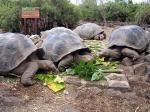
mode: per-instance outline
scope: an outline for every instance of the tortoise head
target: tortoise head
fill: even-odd
[[[106,39],[106,33],[103,31],[101,32],[94,37],[95,40],[102,40]]]
[[[105,49],[98,54],[99,57],[103,57],[107,58],[116,59],[120,58],[121,56],[120,50],[116,48],[117,49],[111,49],[107,48],[109,49]]]
[[[77,62],[81,61],[85,61],[86,62],[90,61],[94,59],[94,57],[90,51],[88,50],[82,49],[84,50],[80,50],[75,53],[75,59]]]

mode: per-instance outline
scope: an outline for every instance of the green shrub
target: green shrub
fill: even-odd
[[[12,0],[0,0],[0,28],[2,28],[8,31],[19,31],[20,23],[20,19],[21,9],[24,7],[40,7],[41,15],[41,17],[47,19],[49,23],[50,24],[57,23],[58,26],[63,26],[67,27],[72,28],[77,21],[79,21],[81,13],[80,12],[78,7],[70,3],[70,1],[66,0]],[[49,29],[53,27],[54,26],[49,26]]]
[[[138,25],[146,24],[150,24],[150,5],[141,5],[137,11],[136,15],[135,16],[135,20]]]
[[[126,8],[127,6],[127,4],[122,2],[117,3],[113,3],[109,2],[111,3],[107,3],[105,7],[106,7],[106,13],[107,11],[106,18],[107,20],[112,21],[120,21],[125,22],[128,16],[128,12]]]
[[[20,12],[19,11],[19,7],[18,7],[16,2],[12,2],[8,0],[4,1],[1,0],[0,3],[0,28],[2,28],[6,30],[7,31],[18,31],[19,29],[19,16]]]

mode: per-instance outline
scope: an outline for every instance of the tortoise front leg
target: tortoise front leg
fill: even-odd
[[[74,59],[72,55],[69,55],[67,56],[60,61],[58,65],[58,70],[62,72],[66,70],[65,69],[71,65],[73,63]]]
[[[139,53],[134,50],[127,48],[123,48],[121,51],[122,55],[126,56],[133,59],[134,60],[139,58],[141,56],[138,54]]]
[[[109,49],[105,49],[98,54],[99,57],[102,57],[109,58],[109,60],[113,60],[118,59],[121,57],[121,53],[119,49],[111,49],[107,48]]]
[[[29,62],[28,65],[21,78],[21,83],[25,86],[29,86],[34,84],[36,82],[33,81],[33,77],[35,73],[36,73],[39,68],[38,63],[36,62]]]

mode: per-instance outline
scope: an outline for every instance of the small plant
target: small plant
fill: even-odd
[[[87,80],[95,81],[98,80],[105,80],[104,73],[118,72],[116,71],[119,71],[115,68],[117,68],[119,63],[115,61],[116,62],[105,62],[103,58],[97,58],[93,61],[86,62],[82,61],[77,64],[75,64],[70,68],[66,70],[66,73],[70,75],[79,75],[80,78]]]
[[[73,66],[75,74],[78,74],[80,78],[82,78],[86,80],[91,80],[92,74],[94,74],[94,73],[97,69],[97,68],[93,62],[93,61],[86,62],[82,61],[78,64],[76,64]]]

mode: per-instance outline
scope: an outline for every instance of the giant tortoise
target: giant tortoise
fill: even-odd
[[[0,75],[8,75],[9,73],[13,73],[19,75],[21,74],[21,83],[26,86],[32,85],[34,82],[32,79],[34,74],[36,73],[38,69],[51,70],[55,71],[56,70],[57,70],[55,66],[52,61],[46,60],[40,60],[40,57],[37,57],[43,54],[41,53],[45,53],[41,50],[43,49],[37,49],[37,48],[31,40],[32,39],[27,38],[25,35],[17,33],[3,33],[5,34],[0,34],[0,52],[1,50],[0,57]]]
[[[149,32],[144,30],[140,27],[136,25],[129,25],[127,26],[123,26],[117,29],[112,32],[110,38],[109,37],[108,49],[104,50],[100,53],[100,56],[109,57],[113,59],[116,59],[121,57],[122,56],[128,57],[134,59],[135,59],[139,58],[140,54],[140,53],[144,52],[148,53],[150,52],[149,45],[149,39],[150,37]]]
[[[81,60],[88,61],[93,59],[93,57],[89,49],[86,47],[84,45],[81,38],[75,33],[72,31],[66,28],[62,27],[55,27],[49,31],[49,33],[48,37],[44,39],[42,46],[45,52],[45,54],[44,58],[49,60],[53,61],[58,68],[59,71],[63,71],[68,67],[74,62],[79,62]]]
[[[105,35],[104,30],[102,30],[101,26],[98,25],[94,23],[87,23],[83,24],[79,26],[76,27],[73,31],[79,35],[82,39],[89,40],[93,39],[102,40],[106,38],[106,33]]]
[[[108,49],[103,50],[99,55],[101,57],[106,57],[112,60],[113,59],[117,59],[123,57],[127,57],[131,60],[129,61],[134,61],[141,58],[145,60],[146,62],[150,62],[150,32],[143,30],[140,26],[134,25],[129,25],[127,26],[123,26],[113,31],[109,39]],[[148,73],[146,81],[150,81],[150,65],[148,65],[147,68],[147,73],[146,73],[147,75]],[[144,56],[140,55],[143,53],[146,55]]]

